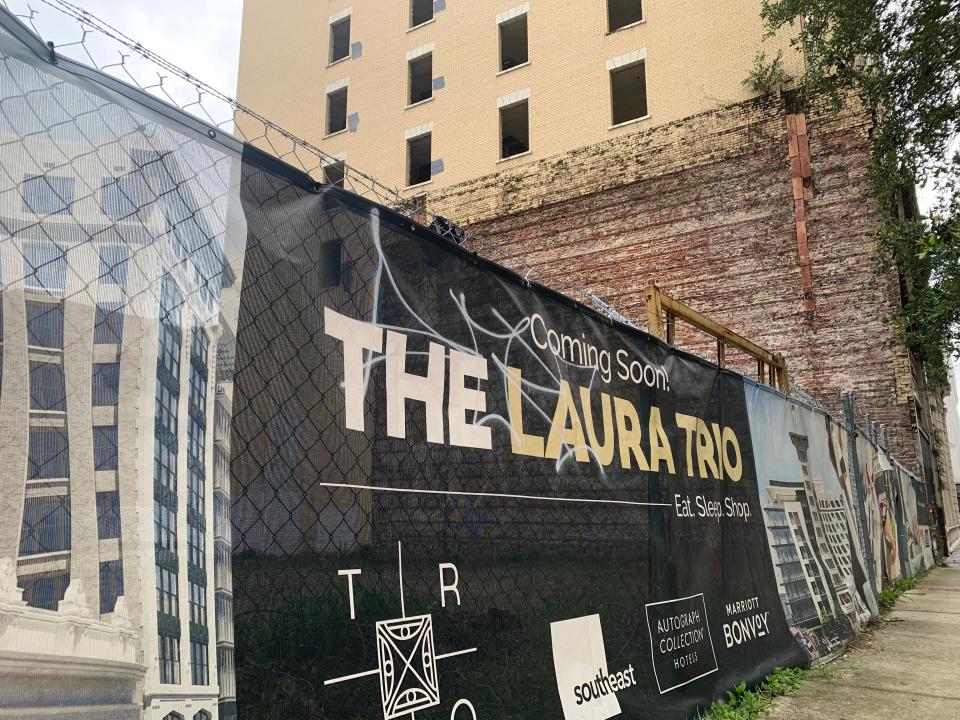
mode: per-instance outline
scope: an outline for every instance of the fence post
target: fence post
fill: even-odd
[[[855,409],[852,391],[842,391],[841,396],[844,418],[844,423],[848,436],[848,456],[850,464],[850,474],[856,506],[858,533],[869,575],[869,581],[875,592],[879,594],[881,588],[874,586],[876,575],[876,560],[873,556],[873,549],[867,534],[867,520],[866,516],[864,480],[861,473],[856,441],[859,434],[855,422]]]
[[[647,314],[648,332],[666,341],[666,333],[663,320],[663,312],[661,302],[659,289],[655,284],[651,284],[645,289],[645,293],[647,304]]]

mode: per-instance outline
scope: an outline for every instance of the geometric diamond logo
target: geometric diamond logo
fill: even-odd
[[[415,720],[414,712],[440,705],[437,662],[477,652],[476,646],[435,655],[432,615],[406,616],[403,585],[402,543],[398,541],[398,566],[400,607],[402,618],[375,622],[378,663],[376,668],[324,680],[324,687],[378,675],[384,720],[392,720],[409,715],[411,720]],[[351,581],[349,592],[351,615],[353,620],[353,586]],[[462,703],[473,709],[468,700],[461,699],[454,706],[454,713]],[[352,578],[359,570],[340,571]]]
[[[433,633],[432,620],[430,614],[376,622],[376,633],[382,705],[385,720],[390,720],[436,705],[440,702]]]

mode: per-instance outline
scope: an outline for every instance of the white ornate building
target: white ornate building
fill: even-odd
[[[235,716],[229,564],[229,390],[215,384],[222,277],[237,278],[224,261],[228,192],[233,176],[233,159],[194,142],[174,153],[152,148],[137,131],[102,145],[77,138],[21,137],[3,142],[4,166],[23,168],[0,187],[0,435],[0,655],[0,715],[20,718],[210,720],[220,717],[221,685],[226,688],[225,716]],[[189,153],[208,154],[200,178]],[[215,495],[220,516],[215,530]]]

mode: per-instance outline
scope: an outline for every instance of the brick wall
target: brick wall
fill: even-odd
[[[909,467],[918,463],[912,409],[913,387],[907,353],[884,318],[899,306],[897,279],[876,274],[871,233],[879,222],[866,177],[871,119],[854,104],[839,112],[817,101],[804,114],[812,192],[805,193],[802,210],[795,203],[786,103],[779,97],[766,97],[713,110],[663,127],[626,136],[453,186],[428,196],[429,210],[454,218],[485,240],[482,251],[550,286],[560,288],[572,284],[590,290],[639,323],[646,316],[643,288],[654,280],[668,293],[788,359],[792,378],[839,415],[839,391],[854,389],[859,410],[887,426],[892,451]],[[805,295],[798,248],[799,214],[803,215],[813,293]],[[681,342],[710,357],[713,348],[681,335]]]

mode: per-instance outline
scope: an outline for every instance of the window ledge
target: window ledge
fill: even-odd
[[[65,477],[63,478],[28,478],[26,481],[27,488],[31,488],[40,485],[70,485],[70,477]],[[64,493],[69,492],[69,488],[63,488]],[[60,551],[50,551],[56,553]],[[56,494],[63,494],[61,493],[53,493]]]
[[[71,554],[71,550],[68,549],[64,550],[59,550],[37,553],[18,554],[18,559],[22,561],[28,559],[36,561],[39,560],[56,560],[61,558],[68,559]],[[32,568],[30,574],[38,574],[45,571]]]
[[[403,191],[405,191],[419,188],[434,182],[434,180],[431,176],[431,179],[423,182],[412,185],[409,185],[403,188]]]
[[[323,140],[345,133],[349,130],[346,127],[342,129],[331,133],[325,134],[322,138]]]
[[[608,130],[612,130],[638,123],[645,121],[650,119],[650,115],[648,114],[643,116],[609,126]]]
[[[342,63],[352,58],[349,53],[341,58],[332,61],[327,63],[326,67],[329,68]]]
[[[404,109],[409,109],[423,105],[434,100],[435,96],[430,97],[425,99],[408,105]]]
[[[435,22],[436,18],[435,17],[431,18],[431,19],[412,27],[408,28],[406,32],[408,33],[428,25]]]
[[[501,163],[506,162],[513,160],[517,158],[528,156],[532,154],[532,150],[528,150],[523,152],[512,155],[505,158],[501,158],[497,160],[497,163]]]
[[[641,20],[619,27],[614,30],[610,31],[609,30],[604,34],[611,35],[624,30],[635,27],[646,23],[646,18],[642,18]]]
[[[61,298],[65,292],[65,288],[50,288],[40,285],[31,285],[28,280],[24,285],[24,289],[28,294],[47,295],[56,298]]]
[[[528,61],[523,63],[504,70],[502,70],[496,73],[496,76],[504,75],[513,71],[530,65],[530,61]]]

